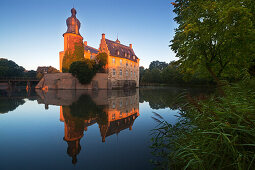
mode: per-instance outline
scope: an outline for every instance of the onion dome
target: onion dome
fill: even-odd
[[[72,16],[67,19],[66,22],[67,26],[67,30],[66,33],[71,33],[75,34],[80,35],[79,31],[81,23],[80,25],[80,22],[76,17],[77,12],[76,11],[73,7],[71,10],[71,12]]]

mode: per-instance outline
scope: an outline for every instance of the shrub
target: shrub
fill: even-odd
[[[77,61],[72,63],[70,67],[69,72],[78,79],[81,84],[86,84],[90,83],[92,79],[96,73],[96,70],[94,68],[94,62],[89,60],[84,60],[86,61]]]

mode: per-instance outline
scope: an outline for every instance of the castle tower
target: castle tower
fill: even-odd
[[[81,23],[80,22],[76,17],[77,12],[76,11],[73,7],[71,10],[71,17],[69,17],[66,21],[67,27],[67,31],[63,34],[64,40],[64,51],[60,52],[59,56],[60,58],[60,70],[62,73],[62,64],[64,55],[66,51],[70,50],[70,52],[74,51],[75,44],[78,43],[83,43],[83,38],[80,34],[79,31]]]

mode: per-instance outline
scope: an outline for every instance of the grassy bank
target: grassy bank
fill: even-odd
[[[228,85],[224,87],[225,96],[220,96],[214,95],[202,100],[187,97],[187,103],[183,104],[181,114],[182,116],[177,124],[173,125],[168,124],[159,114],[154,117],[160,122],[159,128],[154,131],[154,133],[152,149],[154,154],[159,157],[161,161],[153,162],[158,165],[159,168],[174,169],[255,169],[255,81],[244,81],[240,83]]]

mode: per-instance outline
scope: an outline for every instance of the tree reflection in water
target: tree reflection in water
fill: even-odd
[[[102,140],[102,142],[106,142],[106,137],[116,134],[120,133],[122,130],[127,129],[132,130],[132,126],[135,120],[139,115],[139,93],[138,89],[133,91],[48,91],[46,94],[42,91],[36,91],[40,97],[37,103],[43,103],[46,105],[60,105],[60,121],[64,122],[65,126],[65,133],[64,140],[68,143],[67,154],[72,158],[72,162],[74,165],[77,161],[77,155],[80,153],[81,149],[80,141],[84,134],[84,130],[87,131],[88,127],[94,124],[98,124]]]
[[[34,100],[36,99],[36,95],[35,91],[32,90],[28,92],[24,89],[21,89],[17,88],[14,90],[0,90],[0,114],[4,114],[14,110],[25,103],[25,101],[24,99]]]

